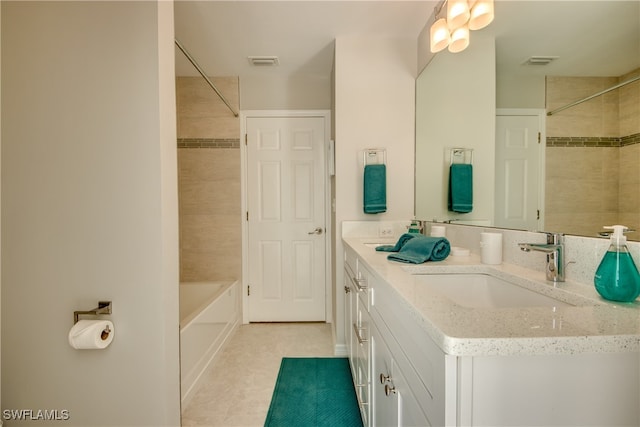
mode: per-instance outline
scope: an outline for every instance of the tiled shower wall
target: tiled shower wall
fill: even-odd
[[[180,278],[181,282],[206,281],[235,281],[241,277],[241,221],[240,154],[239,144],[240,122],[201,77],[177,77],[176,82],[178,152],[180,239]],[[235,109],[239,111],[239,86],[237,77],[209,78]]]
[[[594,235],[605,225],[622,224],[639,231],[628,236],[635,240],[640,239],[640,148],[640,80],[553,115],[547,117],[545,228],[551,230],[562,230],[569,234]],[[547,111],[552,110],[606,89],[640,74],[640,69],[618,78],[602,77],[547,77]]]

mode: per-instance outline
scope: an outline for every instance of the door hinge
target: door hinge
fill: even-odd
[[[248,145],[248,134],[245,133],[245,145]]]
[[[250,285],[247,285],[247,296],[250,296]]]
[[[540,211],[538,208],[537,213],[537,220],[541,219],[540,218]]]
[[[249,221],[249,214],[247,210],[246,213],[246,221]]]
[[[537,136],[538,142],[539,145],[541,142],[541,132],[538,132]]]

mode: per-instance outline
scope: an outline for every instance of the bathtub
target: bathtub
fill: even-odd
[[[182,282],[179,288],[180,308],[180,348],[181,378],[181,398],[184,405],[195,391],[200,378],[240,323],[240,286],[237,281],[233,283],[209,282]]]

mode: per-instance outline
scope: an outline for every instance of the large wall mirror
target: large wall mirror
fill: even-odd
[[[495,21],[485,28],[471,33],[470,47],[457,55],[444,51],[432,56],[416,81],[416,174],[415,215],[422,219],[590,236],[597,236],[604,225],[623,224],[637,231],[628,235],[629,240],[640,240],[640,79],[640,1],[501,1],[495,2]],[[447,207],[449,171],[452,163],[469,161],[473,167],[473,210],[468,213],[450,212]]]

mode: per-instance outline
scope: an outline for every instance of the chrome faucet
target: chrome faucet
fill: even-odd
[[[547,280],[555,282],[565,282],[564,242],[564,236],[559,233],[547,233],[547,244],[529,243],[518,243],[521,250],[526,252],[535,251],[543,252],[547,254],[546,275]]]

